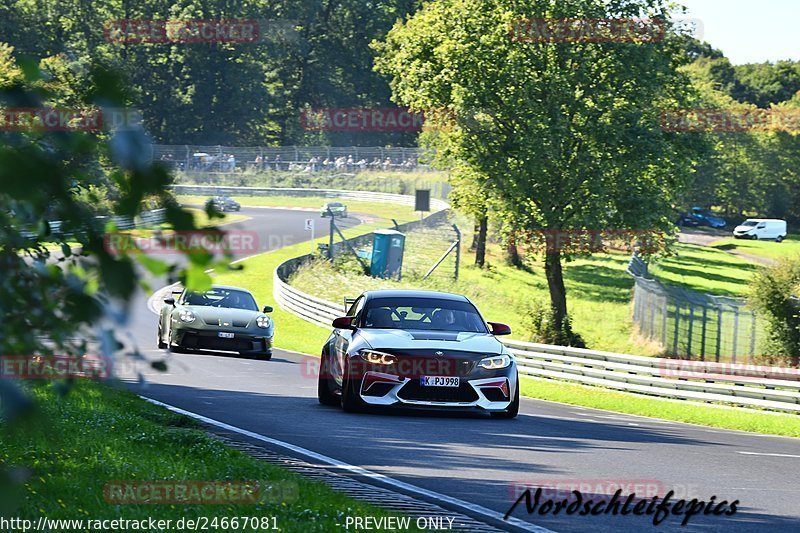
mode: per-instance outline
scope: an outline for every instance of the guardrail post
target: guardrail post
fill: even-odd
[[[679,331],[680,315],[681,307],[680,302],[676,301],[675,304],[675,324],[673,340],[673,352],[676,356],[678,353],[678,345]]]
[[[721,306],[717,308],[717,326],[716,349],[716,363],[720,362],[721,354],[721,347],[722,325],[722,308]]]
[[[462,236],[460,231],[456,224],[452,224],[457,236],[456,255],[455,268],[454,277],[457,281],[459,277],[459,270],[461,255],[461,249],[460,247],[462,239]]]
[[[329,235],[329,239],[328,258],[331,263],[334,259],[334,238],[335,224],[333,214],[329,208],[328,211],[330,218]]]
[[[708,309],[705,305],[703,308],[701,338],[701,361],[705,361],[706,342],[707,330],[707,319]]]
[[[739,321],[739,308],[735,306],[734,311],[734,325],[733,340],[732,351],[733,363],[737,363],[736,362],[738,347]]]
[[[757,326],[756,322],[757,318],[755,312],[751,312],[751,333],[750,352],[748,362],[749,364],[755,355],[756,347]]]

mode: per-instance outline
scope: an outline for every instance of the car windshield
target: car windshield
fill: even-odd
[[[185,293],[183,301],[183,305],[189,305],[241,309],[253,311],[258,311],[256,303],[252,295],[245,291],[230,289],[214,288],[210,290],[202,293]]]
[[[742,226],[751,227],[755,226],[759,223],[756,221],[748,220],[743,223]]]
[[[330,203],[326,205],[328,206],[326,207],[335,208],[339,208],[344,206],[340,203]]]
[[[478,312],[472,304],[462,301],[432,298],[401,298],[378,298],[370,300],[367,304],[362,314],[361,320],[363,328],[388,329],[421,330],[484,333],[488,333],[487,327]]]

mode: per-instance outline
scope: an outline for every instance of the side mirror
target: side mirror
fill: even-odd
[[[267,314],[268,313],[272,313],[274,309],[270,306],[264,306],[263,311],[263,313]]]
[[[341,329],[354,330],[357,328],[353,324],[354,317],[347,316],[345,317],[336,318],[332,323],[332,326],[336,329]]]
[[[511,327],[505,324],[499,323],[489,322],[490,329],[492,334],[496,336],[501,336],[510,335],[512,332]]]
[[[175,304],[175,298],[170,297],[164,299],[164,303],[167,305],[174,306]]]

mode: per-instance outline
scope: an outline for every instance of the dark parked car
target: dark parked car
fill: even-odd
[[[690,214],[698,220],[701,225],[709,226],[713,228],[724,228],[727,224],[726,220],[713,214],[711,211],[698,207],[692,207]]]
[[[697,227],[701,225],[701,221],[690,213],[681,213],[678,218],[676,222],[677,226],[684,227]]]
[[[228,196],[216,196],[208,200],[214,205],[216,209],[222,212],[233,211],[240,211],[241,205],[230,197]]]
[[[341,405],[346,411],[355,412],[371,407],[398,407],[426,409],[476,409],[486,411],[499,418],[515,418],[519,409],[519,381],[515,359],[494,336],[511,334],[510,328],[503,324],[485,322],[474,305],[464,296],[436,292],[392,290],[365,292],[351,306],[346,315],[333,321],[334,330],[323,347],[318,386],[318,400],[325,405]]]
[[[158,347],[162,349],[167,348],[177,352],[193,349],[236,352],[255,355],[264,360],[271,360],[274,331],[274,322],[266,315],[274,310],[267,305],[260,312],[252,294],[245,289],[219,285],[215,285],[209,290],[202,293],[183,291],[178,298],[167,298],[160,312],[157,339]]]

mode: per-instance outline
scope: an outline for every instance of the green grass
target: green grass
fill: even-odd
[[[686,244],[678,244],[675,249],[676,255],[658,261],[651,265],[650,274],[660,281],[701,292],[734,297],[744,297],[747,293],[747,283],[759,266],[742,258],[712,247]]]
[[[521,390],[524,396],[562,403],[617,412],[714,427],[792,437],[800,437],[800,417],[796,415],[765,412],[712,405],[705,405],[681,401],[660,399],[595,387],[584,386],[565,382],[527,378],[522,378],[521,383]]]
[[[800,256],[800,235],[796,234],[790,234],[783,242],[742,240],[731,238],[722,239],[711,244],[713,248],[724,251],[735,252],[757,257],[774,260],[784,257],[793,256]]]
[[[514,338],[526,340],[530,337],[525,327],[525,316],[532,300],[550,301],[543,265],[539,262],[531,264],[529,272],[504,265],[499,246],[489,246],[488,253],[489,269],[480,269],[471,264],[472,255],[465,252],[460,273],[460,279],[456,281],[443,275],[433,276],[425,281],[407,279],[402,282],[370,278],[349,270],[345,272],[336,270],[324,261],[302,268],[292,280],[291,284],[301,290],[332,301],[340,302],[344,296],[353,297],[368,289],[411,287],[460,293],[466,295],[475,302],[487,320],[507,322],[514,331]],[[660,350],[656,346],[632,340],[632,325],[630,303],[633,280],[625,272],[630,256],[623,253],[610,253],[577,260],[565,264],[565,280],[574,327],[592,348],[604,350],[645,355],[657,355]],[[413,232],[406,239],[413,243]]]
[[[36,521],[41,515],[53,519],[143,519],[152,518],[176,521],[181,518],[218,517],[275,517],[281,531],[324,532],[336,530],[344,516],[389,516],[387,512],[353,500],[330,489],[322,483],[310,481],[279,467],[254,459],[213,439],[191,420],[143,401],[131,393],[95,383],[80,383],[67,397],[60,397],[50,385],[35,385],[31,391],[38,402],[38,415],[0,431],[0,471],[23,467],[24,484],[13,484],[6,478],[0,486],[0,514]],[[110,504],[104,498],[104,486],[111,481],[214,481],[253,482],[283,490],[284,498],[275,493],[265,501],[253,504],[187,505]]]

